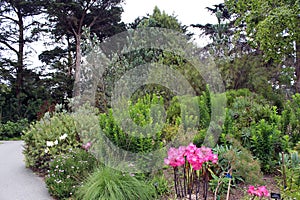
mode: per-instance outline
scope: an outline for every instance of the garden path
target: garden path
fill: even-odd
[[[29,169],[25,168],[24,157],[22,153],[23,147],[23,141],[0,141],[0,200],[52,200],[46,188],[46,186],[42,178],[36,175]]]

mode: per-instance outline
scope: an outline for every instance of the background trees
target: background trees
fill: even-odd
[[[101,41],[108,37],[126,29],[125,24],[121,22],[122,7],[120,6],[121,0],[106,0],[102,1],[98,0],[66,1],[55,0],[51,1],[41,1],[19,0],[15,1],[5,0],[0,0],[0,46],[1,50],[0,59],[0,63],[1,71],[0,76],[2,106],[1,111],[3,121],[12,120],[14,121],[20,118],[30,118],[30,121],[37,118],[37,112],[44,113],[48,109],[43,107],[51,106],[51,102],[57,103],[61,103],[65,101],[67,97],[72,97],[73,81],[79,84],[81,57],[82,52],[80,47],[82,36],[84,26],[90,28],[91,32],[96,34]],[[27,45],[43,38],[38,36],[43,36],[44,40],[44,45],[53,46],[53,49],[48,49],[41,54],[38,58],[43,62],[43,66],[39,66],[34,62],[30,67],[29,57],[32,56],[31,52],[34,48]],[[38,45],[42,45],[41,41]]]
[[[261,94],[266,98],[274,102],[277,106],[282,107],[281,100],[281,94],[286,94],[286,88],[290,88],[292,76],[287,68],[282,68],[278,63],[271,59],[267,60],[266,57],[266,53],[258,46],[253,44],[253,40],[245,30],[249,26],[244,21],[240,22],[240,19],[235,11],[229,8],[228,4],[222,3],[211,8],[207,8],[217,19],[218,24],[192,24],[193,27],[199,28],[203,31],[202,34],[209,37],[211,41],[205,48],[213,54],[215,58],[215,61],[221,71],[226,89],[235,89],[247,88],[254,92]]]
[[[56,37],[60,38],[65,35],[69,40],[74,40],[75,48],[75,59],[74,76],[75,86],[74,96],[78,96],[79,92],[78,88],[80,88],[80,67],[82,54],[81,49],[81,43],[83,31],[83,27],[88,27],[91,31],[91,33],[95,33],[101,41],[106,38],[119,32],[125,30],[125,25],[121,21],[121,14],[123,10],[120,4],[123,0],[82,0],[76,1],[72,0],[64,1],[58,0],[53,1],[45,1],[45,8],[50,22],[53,29],[52,32]]]
[[[34,117],[29,110],[34,108],[30,107],[34,104],[30,99],[35,98],[41,94],[34,94],[33,88],[39,81],[38,75],[29,68],[30,64],[28,61],[28,55],[31,50],[29,44],[37,40],[37,35],[35,29],[39,24],[39,22],[33,18],[41,13],[41,1],[21,0],[0,0],[0,48],[1,52],[0,63],[1,71],[0,76],[2,84],[8,85],[9,89],[5,93],[1,93],[2,98],[5,98],[4,103],[2,106],[2,110],[4,118],[1,118],[5,121],[11,118],[12,119],[28,118],[33,119]],[[39,91],[43,91],[41,87]]]
[[[294,83],[295,91],[299,93],[300,91],[300,49],[299,45],[300,39],[300,16],[299,18],[300,6],[299,1],[293,0],[286,1],[284,0],[273,1],[255,0],[243,0],[239,1],[231,0],[227,0],[226,3],[231,13],[235,14],[236,21],[234,26],[243,28],[236,29],[237,33],[246,32],[247,39],[250,45],[262,51],[266,62],[271,62],[278,63],[285,68],[293,68],[295,72],[293,79]]]

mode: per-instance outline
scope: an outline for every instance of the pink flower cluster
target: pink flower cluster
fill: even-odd
[[[198,170],[201,169],[203,163],[211,161],[213,164],[217,163],[218,159],[218,155],[213,153],[211,149],[211,148],[206,147],[202,146],[201,148],[195,147],[197,146],[191,143],[186,147],[181,145],[178,149],[174,148],[170,148],[168,152],[168,156],[169,157],[164,160],[165,164],[175,167],[179,166],[184,165],[185,161],[187,160],[193,168],[194,170]]]
[[[247,194],[254,195],[260,197],[265,197],[263,196],[268,197],[270,195],[268,189],[267,191],[266,186],[260,186],[256,188],[254,186],[250,185],[247,192],[249,193]]]
[[[82,145],[82,148],[86,150],[87,152],[89,150],[92,144],[91,142],[87,142],[87,143]]]

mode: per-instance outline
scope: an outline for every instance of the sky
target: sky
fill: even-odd
[[[157,5],[160,10],[164,10],[168,14],[175,14],[177,18],[183,25],[187,25],[199,23],[203,24],[216,22],[216,19],[207,11],[206,7],[211,7],[216,4],[223,3],[225,0],[125,0],[123,8],[124,12],[122,15],[122,20],[127,23],[132,22],[139,16],[146,16],[146,14],[152,14],[153,9]]]
[[[122,20],[126,23],[130,23],[134,21],[138,17],[142,17],[148,14],[152,14],[154,7],[157,6],[160,10],[165,12],[170,15],[174,14],[182,25],[199,24],[213,23],[217,23],[216,17],[212,15],[205,7],[212,7],[217,4],[225,2],[222,0],[125,0],[123,7],[124,11],[122,15]],[[188,30],[195,33],[194,38],[199,45],[202,46],[207,43],[207,38],[199,38],[200,30],[197,28],[189,28]]]

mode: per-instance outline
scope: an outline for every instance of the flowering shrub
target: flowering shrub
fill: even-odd
[[[24,147],[24,151],[26,166],[36,171],[46,174],[49,167],[49,162],[54,159],[54,157],[61,154],[68,153],[70,149],[85,147],[82,145],[83,141],[87,145],[85,149],[90,149],[91,143],[87,144],[91,135],[95,135],[98,131],[99,124],[98,123],[97,109],[94,108],[87,105],[82,106],[76,108],[76,113],[69,113],[64,110],[62,112],[58,106],[57,111],[50,114],[46,113],[42,119],[32,124],[22,137],[25,143]]]
[[[260,197],[258,198],[261,199],[264,197],[268,197],[270,196],[269,192],[266,187],[267,186],[260,186],[256,188],[254,186],[250,185],[247,192],[249,193],[247,194],[253,195],[253,196],[252,200],[256,198],[256,197]]]
[[[175,190],[177,197],[184,197],[188,195],[191,198],[192,193],[195,192],[196,194],[196,198],[197,200],[200,190],[200,185],[203,181],[203,192],[204,190],[203,198],[206,199],[207,197],[208,186],[209,170],[208,170],[210,163],[215,164],[218,162],[218,155],[213,153],[211,148],[206,147],[202,146],[203,147],[199,148],[195,145],[191,143],[187,146],[182,146],[177,149],[175,148],[170,148],[168,152],[168,157],[164,160],[165,164],[172,166],[174,169],[174,176]],[[178,170],[180,166],[184,167],[181,173]]]
[[[46,183],[50,194],[55,197],[59,199],[63,199],[71,197],[74,195],[78,188],[84,180],[94,168],[97,164],[96,158],[85,150],[81,149],[73,149],[66,153],[55,157],[55,158],[50,164],[50,168],[48,174],[45,178]]]
[[[68,152],[69,149],[78,148],[81,146],[81,142],[78,137],[78,131],[76,127],[74,118],[68,113],[54,113],[51,118],[46,115],[39,121],[33,123],[30,127],[24,134],[22,138],[25,143],[24,147],[24,151],[26,166],[31,168],[42,173],[46,173],[46,172],[49,167],[49,161],[59,154]]]

